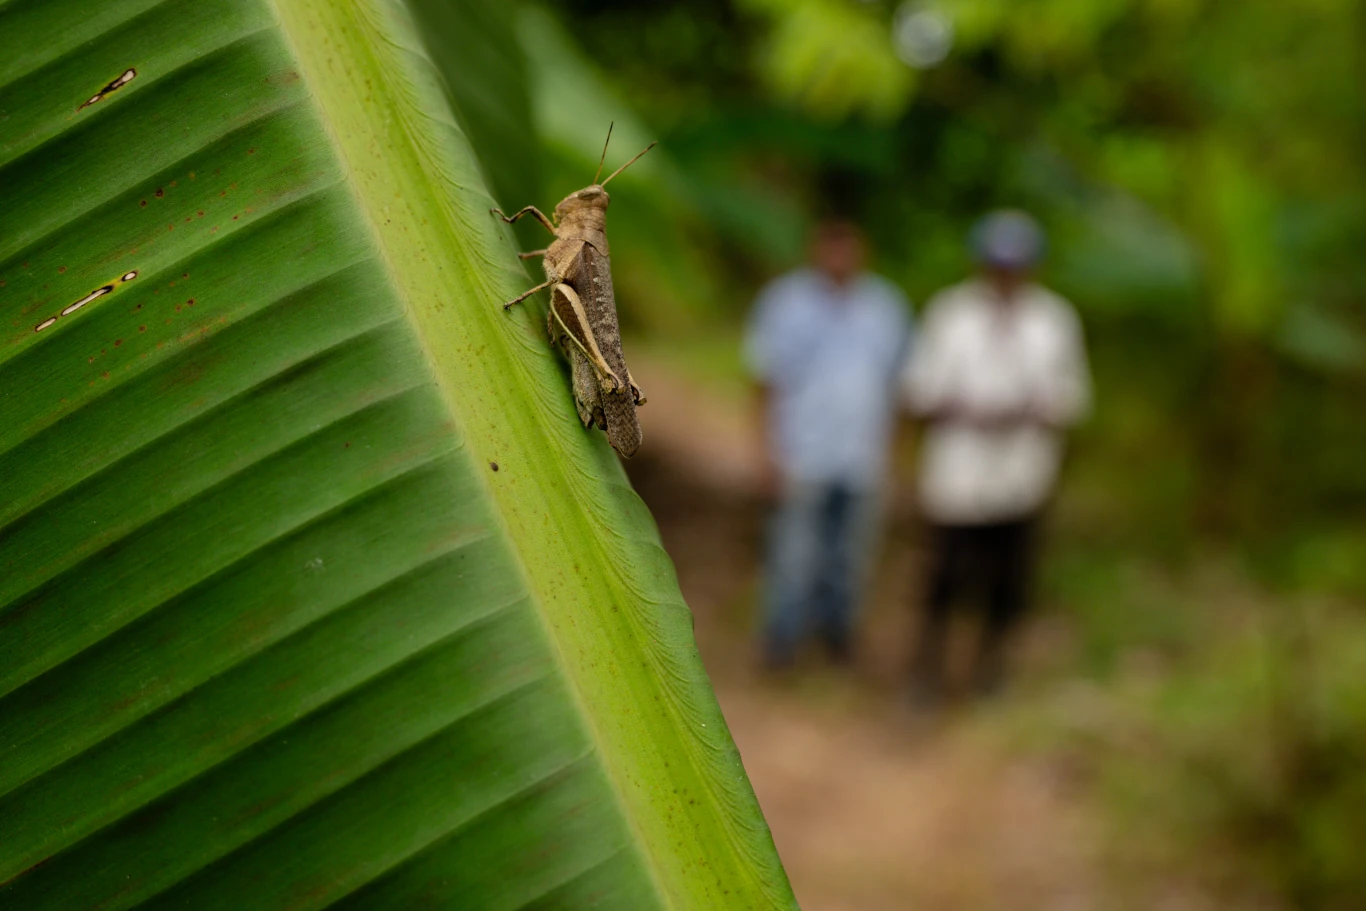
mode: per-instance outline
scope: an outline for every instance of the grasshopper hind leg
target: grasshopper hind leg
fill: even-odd
[[[578,294],[570,285],[562,282],[554,285],[551,293],[550,320],[550,331],[552,338],[565,340],[576,348],[578,352],[596,371],[601,380],[603,392],[608,394],[620,391],[623,385],[617,375],[605,361],[592,331],[591,326]]]

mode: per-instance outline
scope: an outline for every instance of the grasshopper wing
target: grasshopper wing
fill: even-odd
[[[636,402],[644,398],[630,381],[622,350],[610,266],[610,257],[585,243],[575,264],[571,281],[581,297],[597,345],[615,376],[626,380],[625,384],[613,388],[603,383],[602,402],[609,442],[622,456],[629,457],[636,452],[642,441],[642,433],[635,409]]]

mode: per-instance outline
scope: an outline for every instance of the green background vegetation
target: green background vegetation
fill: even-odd
[[[1061,617],[1076,639],[1070,663],[1054,672],[1092,682],[1111,721],[1098,730],[1043,710],[1031,736],[1057,737],[1110,797],[1117,853],[1136,890],[1170,872],[1205,880],[1228,901],[1279,900],[1296,907],[1349,908],[1366,889],[1361,861],[1366,713],[1360,693],[1366,598],[1366,257],[1366,74],[1359,49],[1366,40],[1366,5],[1350,0],[1289,4],[1266,0],[931,0],[910,4],[845,0],[695,0],[647,6],[607,0],[564,0],[526,9],[522,22],[544,155],[543,199],[558,198],[591,170],[603,119],[646,124],[662,144],[613,215],[622,313],[636,346],[690,374],[701,387],[744,393],[735,340],[757,285],[801,258],[804,229],[823,211],[852,215],[870,229],[878,268],[920,301],[970,268],[963,236],[986,208],[1023,206],[1044,220],[1053,250],[1043,278],[1075,302],[1086,325],[1097,389],[1096,413],[1076,436],[1044,581],[1045,608]],[[914,70],[897,59],[894,35],[899,7],[940,12],[953,24],[953,49],[939,66]]]

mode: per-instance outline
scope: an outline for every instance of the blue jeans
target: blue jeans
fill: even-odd
[[[847,658],[851,647],[854,621],[862,590],[879,500],[875,492],[838,483],[796,483],[789,486],[770,524],[766,588],[765,659],[774,666],[791,663],[805,634],[814,630],[835,659]]]

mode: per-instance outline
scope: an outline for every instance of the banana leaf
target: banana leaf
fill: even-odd
[[[794,899],[695,650],[690,616],[650,518],[601,435],[578,425],[563,369],[548,347],[541,313],[498,306],[527,285],[446,94],[457,59],[438,74],[408,9],[396,0],[11,0],[0,4],[0,906],[7,909],[792,908]]]
[[[489,3],[485,0],[408,0],[421,37],[446,89],[446,96],[460,128],[476,154],[492,196],[518,207],[541,197],[540,145],[532,117],[532,100],[527,56],[516,33],[518,2]],[[544,246],[539,224],[523,223],[517,232],[524,242],[535,242],[536,247]],[[596,146],[601,141],[595,137],[590,145]]]

